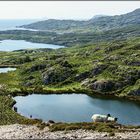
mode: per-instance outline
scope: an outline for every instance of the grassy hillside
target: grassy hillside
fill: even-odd
[[[49,19],[51,20],[42,21],[28,25],[22,26],[28,28],[41,29],[41,31],[16,30],[2,31],[0,31],[0,40],[8,39],[19,40],[23,40],[40,43],[44,43],[61,45],[69,47],[77,45],[82,46],[80,45],[91,44],[106,41],[120,40],[124,40],[131,37],[139,37],[140,35],[140,25],[139,27],[140,21],[140,9],[136,9],[135,11],[122,15],[114,16],[103,16],[91,19],[87,21],[62,20],[57,20]]]
[[[140,95],[140,38],[133,38],[123,41],[105,42],[101,42],[97,44],[88,45],[82,46],[74,46],[69,48],[65,48],[56,50],[41,49],[37,50],[29,50],[13,52],[1,52],[0,54],[1,56],[0,65],[15,65],[19,67],[15,72],[10,72],[6,74],[0,74],[0,82],[4,84],[10,92],[15,92],[29,91],[60,92],[75,92],[73,91],[81,92],[90,91],[94,93],[109,94],[113,94],[119,96],[133,95],[137,96]]]
[[[124,40],[131,37],[139,37],[140,35],[140,26],[138,25],[133,25],[125,27],[112,29],[105,31],[96,32],[92,32],[78,33],[79,32],[74,33],[56,34],[58,33],[50,32],[28,31],[18,30],[0,31],[0,40],[8,39],[19,40],[23,40],[40,43],[44,43],[61,45],[69,47],[77,45],[81,46],[87,44],[91,44],[106,41],[120,40]]]
[[[125,97],[140,101],[140,44],[139,9],[131,13],[119,16],[111,17],[99,17],[89,21],[83,27],[82,22],[75,23],[75,21],[69,21],[69,25],[66,20],[62,22],[67,25],[62,26],[60,21],[58,28],[54,28],[58,24],[55,20],[55,25],[50,26],[51,32],[29,31],[18,30],[4,31],[0,31],[0,40],[8,39],[23,40],[34,42],[56,44],[68,47],[55,50],[49,49],[21,50],[10,52],[0,52],[0,67],[16,67],[17,71],[5,73],[0,73],[0,114],[1,120],[0,124],[23,123],[29,124],[41,122],[37,120],[30,120],[23,117],[14,112],[11,108],[14,103],[10,96],[6,96],[10,94],[14,96],[19,94],[40,93],[50,94],[51,93],[85,93],[91,95],[103,96],[110,95],[120,97]],[[93,29],[92,23],[99,25]],[[65,125],[61,127],[65,130]],[[63,33],[66,29],[68,32]],[[46,26],[45,22],[43,27]],[[55,29],[51,30],[51,28]],[[73,125],[69,128],[73,127]],[[80,127],[76,125],[76,127]]]

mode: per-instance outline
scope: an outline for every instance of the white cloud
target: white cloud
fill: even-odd
[[[140,8],[140,1],[64,1],[66,2],[62,1],[1,1],[0,4],[0,19],[9,19],[34,18],[48,18],[67,19],[87,19],[92,17],[93,16],[98,14],[113,15],[126,13],[135,10],[136,8]]]

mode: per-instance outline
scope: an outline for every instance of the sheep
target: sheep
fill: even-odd
[[[110,117],[112,116],[110,114],[104,115],[99,114],[95,114],[90,118],[95,122],[107,122],[109,116]]]
[[[111,115],[110,114],[104,115],[99,114],[95,114],[90,118],[95,122],[116,122],[118,118],[111,117]]]

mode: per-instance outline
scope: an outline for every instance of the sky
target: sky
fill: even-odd
[[[89,19],[93,17],[95,15],[118,15],[127,13],[132,11],[138,8],[140,8],[140,1],[0,1],[0,19],[51,19]]]

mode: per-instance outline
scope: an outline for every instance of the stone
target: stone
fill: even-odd
[[[54,83],[53,84],[60,82],[65,81],[67,78],[72,77],[72,76],[74,72],[73,70],[66,67],[60,67],[56,68],[52,67],[50,68],[46,71],[42,73],[42,79],[43,83],[47,85],[48,84]]]
[[[85,79],[89,77],[90,76],[90,72],[88,71],[86,72],[82,72],[84,73],[78,74],[76,75],[75,78],[76,81],[80,81]]]
[[[100,80],[96,81],[90,85],[90,88],[94,90],[100,91],[104,92],[102,91],[112,91],[114,89],[114,85],[115,85],[113,81],[107,80]]]
[[[94,68],[93,69],[91,72],[92,76],[98,75],[99,74],[109,66],[102,64],[100,65],[98,65]]]

